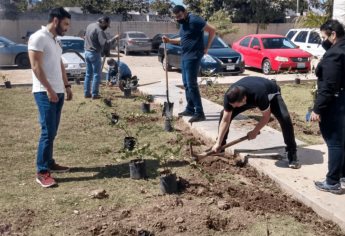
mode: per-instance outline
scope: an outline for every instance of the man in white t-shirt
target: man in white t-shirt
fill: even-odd
[[[56,36],[63,36],[70,26],[71,16],[64,8],[61,7],[50,10],[48,24],[30,36],[28,46],[29,56],[32,70],[33,84],[32,92],[34,96],[39,112],[39,118],[41,126],[41,134],[38,147],[37,156],[37,171],[36,182],[43,187],[50,187],[57,184],[50,174],[52,172],[68,172],[69,168],[57,164],[53,158],[53,144],[58,128],[66,89],[66,100],[71,100],[72,96],[71,85],[69,85],[64,66],[61,60],[62,48],[56,40]]]

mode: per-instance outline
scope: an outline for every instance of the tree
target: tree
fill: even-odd
[[[111,7],[111,1],[109,0],[83,0],[85,1],[81,1],[81,6],[84,13],[97,14],[110,13],[112,8]]]
[[[187,7],[188,5],[188,9],[191,13],[192,12],[196,14],[201,14],[202,12],[201,5],[201,1],[203,0],[183,0],[183,2]]]
[[[0,8],[4,9],[4,16],[9,19],[13,19],[13,20],[17,18],[18,14],[27,10],[28,4],[26,0],[1,0],[0,4]]]
[[[238,28],[235,28],[232,23],[230,19],[230,15],[225,11],[224,10],[220,10],[216,12],[209,18],[209,20],[210,24],[214,25],[217,29],[217,34],[221,37],[227,34],[234,33],[238,31]]]
[[[310,8],[313,9],[306,14],[308,15],[301,15],[300,17],[296,18],[295,23],[296,27],[308,27],[312,28],[319,27],[328,20],[332,18],[333,10],[333,0],[328,0],[324,1],[318,0],[310,0]]]
[[[151,4],[150,6],[152,10],[156,11],[158,14],[159,15],[170,15],[170,13],[174,5],[170,0],[154,0]]]

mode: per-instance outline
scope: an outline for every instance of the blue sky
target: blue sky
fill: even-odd
[[[183,2],[183,0],[172,0],[172,2],[173,2],[177,5],[184,5]]]

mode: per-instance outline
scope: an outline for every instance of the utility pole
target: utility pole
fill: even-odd
[[[299,10],[299,0],[297,0],[297,2],[296,15],[299,16],[300,15]]]

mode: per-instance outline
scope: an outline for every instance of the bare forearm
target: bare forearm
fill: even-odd
[[[175,38],[177,39],[169,39],[169,41],[168,42],[172,44],[180,44],[181,40],[180,38]]]
[[[61,65],[62,76],[64,84],[65,85],[69,84],[65,68],[62,62]]]
[[[208,38],[207,47],[205,48],[209,49],[210,48],[213,41],[215,37],[215,31],[211,31],[209,34]]]
[[[270,117],[270,113],[265,115],[264,115],[254,129],[257,133],[258,132],[269,122]]]
[[[217,142],[218,145],[221,146],[223,140],[226,133],[229,128],[230,122],[229,122],[222,120],[219,126],[219,128]]]

